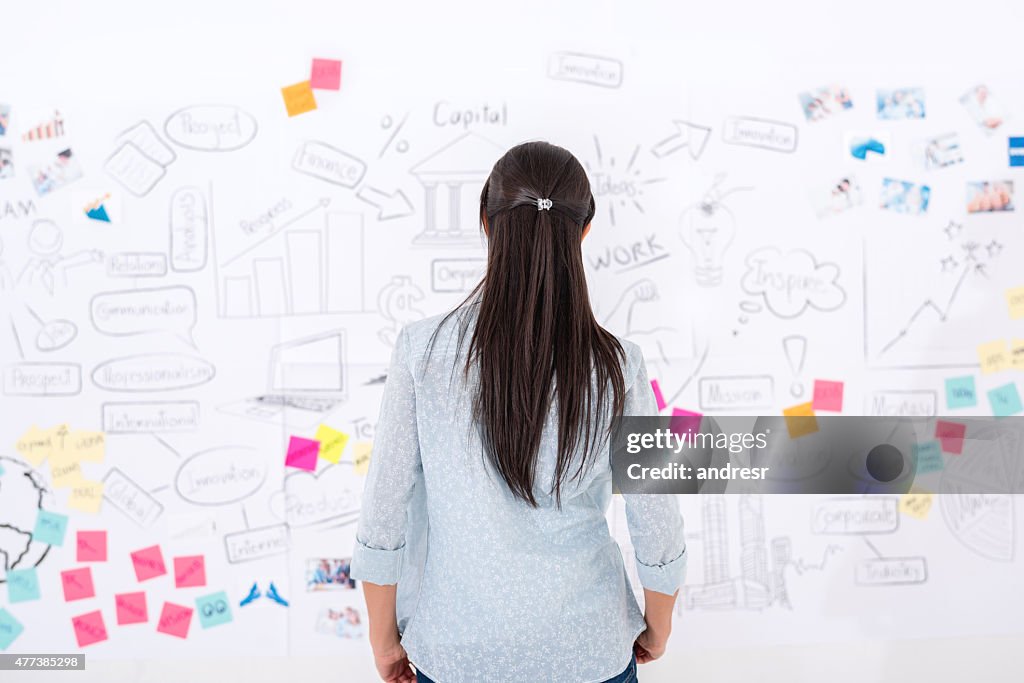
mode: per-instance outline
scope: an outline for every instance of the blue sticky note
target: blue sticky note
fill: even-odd
[[[10,614],[7,610],[0,608],[0,650],[6,650],[23,631],[23,627],[21,623]]]
[[[937,439],[913,444],[913,450],[917,463],[916,474],[925,474],[936,471],[941,471],[944,467],[944,462],[940,443]]]
[[[40,596],[39,584],[35,567],[19,570],[12,570],[7,572],[7,580],[8,598],[11,603],[39,600]]]
[[[1011,382],[1005,385],[993,389],[988,392],[988,396],[992,409],[993,415],[997,417],[1004,417],[1024,412],[1020,396],[1016,384]]]
[[[226,592],[219,592],[196,598],[196,604],[201,626],[205,629],[211,627],[229,623],[233,620],[230,604]]]
[[[954,409],[973,407],[977,405],[977,397],[975,385],[975,381],[973,376],[950,377],[945,380],[945,384],[947,408]]]
[[[55,513],[40,509],[37,518],[33,534],[35,540],[53,546],[62,546],[67,528],[68,517],[59,513]]]

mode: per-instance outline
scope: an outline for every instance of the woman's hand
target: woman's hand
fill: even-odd
[[[669,631],[659,632],[649,627],[638,636],[634,644],[634,651],[638,664],[644,664],[659,658],[663,655],[666,649]]]
[[[416,675],[412,669],[406,652],[400,643],[396,639],[394,643],[383,646],[373,646],[375,664],[378,672],[385,683],[415,683]]]

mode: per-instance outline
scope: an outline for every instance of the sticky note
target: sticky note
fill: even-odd
[[[75,460],[100,463],[104,461],[105,453],[106,435],[102,432],[82,430],[70,431],[64,440],[64,453]]]
[[[319,442],[319,457],[331,463],[338,463],[349,439],[349,435],[343,432],[334,429],[326,425],[320,425],[315,435],[315,440]]]
[[[76,558],[78,562],[105,562],[107,559],[107,532],[104,530],[91,531],[87,530],[79,530],[77,533],[77,554]]]
[[[1008,304],[1010,318],[1015,320],[1020,319],[1024,319],[1024,287],[1019,287],[1010,289],[1006,291],[1006,296]]]
[[[1005,417],[1018,414],[1024,411],[1018,389],[1015,383],[1012,382],[988,391],[987,394],[992,410],[993,415],[997,417]]]
[[[62,546],[66,532],[68,517],[65,515],[40,509],[37,514],[36,522],[33,533],[34,540],[54,546]]]
[[[79,462],[72,460],[66,459],[62,456],[52,456],[50,459],[51,481],[54,488],[71,488],[82,480],[81,468]]]
[[[939,440],[931,440],[913,444],[913,452],[916,459],[916,474],[927,474],[931,472],[943,470],[944,463],[941,446]]]
[[[145,548],[135,551],[130,554],[138,582],[157,577],[166,574],[166,569],[159,544]]]
[[[357,475],[367,475],[371,458],[372,446],[372,442],[365,441],[355,444],[354,449],[354,470]]]
[[[87,613],[72,618],[72,624],[75,634],[78,646],[82,647],[106,640],[108,637],[101,610],[99,610]]]
[[[815,380],[813,393],[812,408],[815,411],[823,410],[821,411],[842,412],[843,400],[844,383],[839,381]]]
[[[46,458],[50,455],[54,448],[53,437],[51,430],[43,429],[33,424],[15,443],[15,449],[24,459],[35,467],[39,467]]]
[[[93,514],[97,514],[101,508],[103,497],[104,483],[101,481],[89,481],[83,479],[72,486],[72,490],[68,500],[68,507],[83,512]]]
[[[187,638],[189,628],[193,612],[192,608],[168,602],[165,602],[162,609],[158,624],[157,631],[181,638]]]
[[[975,381],[973,376],[950,377],[945,380],[946,403],[948,409],[958,409],[962,408],[973,407],[977,405],[977,398],[975,385]]]
[[[966,431],[966,425],[959,423],[940,420],[936,422],[935,436],[940,442],[942,451],[948,453],[959,455],[962,453],[964,439]]]
[[[910,491],[901,496],[899,502],[899,511],[917,519],[922,520],[927,518],[932,506],[933,498],[933,493],[913,486]]]
[[[1010,352],[1011,360],[1011,366],[1018,370],[1024,370],[1024,339],[1013,339],[1011,342]]]
[[[790,438],[793,439],[818,431],[818,425],[814,411],[812,402],[805,403],[792,406],[783,410],[783,413]]]
[[[318,441],[294,436],[290,436],[285,462],[285,466],[315,472],[320,445]]]
[[[700,432],[700,428],[703,414],[678,408],[673,408],[670,423],[670,428],[673,433],[681,435],[687,433],[695,434]]]
[[[999,340],[979,345],[978,352],[982,374],[989,374],[1001,371],[1009,368],[1010,364],[1010,357],[1007,351],[1005,340]]]
[[[205,563],[203,555],[197,555],[193,556],[182,556],[174,558],[174,567],[175,585],[179,588],[185,587],[202,586],[206,586],[205,567]]]
[[[85,567],[76,569],[61,571],[61,579],[65,601],[70,601],[94,597],[95,593],[91,572],[91,568]]]
[[[23,627],[17,619],[4,608],[0,608],[0,650],[7,650],[14,641],[23,631]]]
[[[312,61],[310,84],[311,88],[327,90],[339,90],[341,83],[341,76],[342,62],[338,60],[315,58]]]
[[[9,602],[13,603],[39,600],[40,592],[37,573],[35,567],[7,571],[6,576],[8,598]]]
[[[115,595],[116,614],[117,624],[122,625],[140,623],[144,623],[148,621],[148,614],[146,596],[145,592],[137,592],[123,593]]]
[[[651,379],[651,385],[655,396],[658,412],[663,411],[667,404],[664,398],[657,379]]]
[[[281,88],[281,91],[289,118],[290,117],[317,109],[317,104],[309,81],[304,81],[292,85]]]
[[[208,628],[229,623],[233,620],[230,604],[226,592],[222,591],[196,598],[196,608],[202,628]]]

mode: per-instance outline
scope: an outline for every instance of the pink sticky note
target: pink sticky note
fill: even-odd
[[[115,595],[116,613],[118,625],[144,623],[148,621],[148,614],[146,596],[145,592],[141,592],[124,593]]]
[[[673,408],[670,423],[670,427],[674,433],[679,434],[689,433],[694,434],[699,433],[702,417],[701,413],[689,411],[678,408]]]
[[[314,58],[312,62],[310,85],[312,89],[336,90],[340,90],[342,62],[337,60]]]
[[[174,567],[175,585],[179,588],[206,585],[205,568],[205,561],[202,555],[184,556],[174,558]]]
[[[77,562],[105,562],[107,559],[107,531],[80,531],[77,532]]]
[[[286,456],[285,465],[291,467],[308,471],[315,471],[317,462],[320,445],[318,441],[300,437],[292,436],[290,438]]]
[[[962,454],[963,444],[967,426],[961,423],[942,421],[936,421],[935,437],[938,438],[941,444],[941,451],[958,455]]]
[[[138,581],[142,581],[166,574],[166,569],[159,544],[132,552],[131,557],[136,575]]]
[[[61,578],[65,601],[70,601],[94,597],[95,593],[90,566],[71,570],[66,570],[61,572]]]
[[[165,602],[162,609],[158,624],[157,631],[185,639],[187,637],[193,612],[192,608],[171,603]]]
[[[102,613],[99,609],[95,611],[72,617],[72,624],[75,634],[78,646],[82,647],[106,640],[108,637],[104,622]]]
[[[812,407],[816,411],[821,410],[825,411],[842,412],[844,383],[837,381],[815,380]]]
[[[664,409],[668,405],[665,401],[658,382],[656,379],[651,379],[651,385],[656,399],[657,407],[659,412]]]

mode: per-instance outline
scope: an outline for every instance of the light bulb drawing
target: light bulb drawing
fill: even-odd
[[[681,240],[692,253],[694,260],[694,273],[698,286],[713,287],[721,285],[723,276],[723,257],[735,237],[736,228],[734,216],[724,202],[725,198],[734,192],[753,189],[749,187],[736,187],[724,190],[720,187],[726,178],[726,174],[719,174],[700,202],[690,206],[681,214],[679,226]]]

